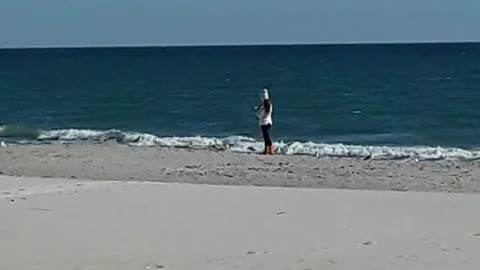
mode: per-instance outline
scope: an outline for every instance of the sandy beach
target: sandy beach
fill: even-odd
[[[226,151],[195,150],[152,147],[132,147],[112,143],[97,145],[92,144],[10,145],[0,149],[0,270],[34,270],[184,269],[310,269],[479,269],[480,221],[477,215],[480,203],[479,165],[476,161],[442,160],[438,161],[394,160],[366,160],[355,158],[321,158],[283,155],[268,157],[252,154],[237,154]]]
[[[227,151],[200,150],[154,147],[135,147],[113,143],[99,144],[86,144],[14,145],[0,149],[0,174],[14,176],[52,177],[58,178],[102,180],[125,180],[230,185],[352,189],[473,193],[480,191],[480,161],[451,160],[421,161],[412,159],[390,160],[366,160],[359,158],[345,158],[280,155],[273,157],[250,154],[240,154]]]
[[[0,224],[0,269],[33,270],[73,269],[77,270],[164,269],[417,269],[478,269],[480,244],[480,220],[477,215],[480,198],[477,194],[461,194],[359,191],[260,187],[237,187],[179,184],[98,181],[5,177],[0,178],[0,210],[2,217]]]

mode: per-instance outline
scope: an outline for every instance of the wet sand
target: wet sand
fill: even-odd
[[[480,161],[439,160],[435,161],[420,161],[411,159],[395,160],[367,160],[356,158],[336,158],[332,157],[318,158],[307,156],[294,156],[280,155],[273,157],[250,154],[241,154],[224,151],[179,149],[155,147],[135,147],[113,143],[107,144],[82,144],[66,145],[60,144],[42,145],[10,146],[0,149],[0,174],[18,176],[49,177],[76,179],[109,180],[126,180],[251,186],[267,186],[377,190],[448,192],[471,193],[480,191]]]

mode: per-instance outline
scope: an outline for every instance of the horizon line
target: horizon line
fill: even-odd
[[[266,46],[264,47],[273,46],[319,46],[365,45],[399,45],[444,44],[465,44],[480,43],[480,40],[445,40],[417,41],[413,40],[411,41],[405,40],[407,41],[360,41],[338,42],[297,42],[299,43],[292,42],[254,43],[214,43],[192,44],[156,44],[152,43],[138,44],[108,44],[86,45],[51,45],[53,46],[41,45],[15,46],[0,46],[0,50],[29,49],[72,49],[117,48],[181,48],[210,47],[252,47],[259,46],[257,47]]]

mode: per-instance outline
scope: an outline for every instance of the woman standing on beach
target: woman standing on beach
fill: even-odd
[[[265,88],[261,94],[262,104],[256,108],[256,113],[259,120],[259,124],[261,128],[262,133],[265,145],[263,155],[274,155],[275,151],[274,152],[273,144],[271,136],[271,130],[273,123],[272,118],[273,106],[270,99],[268,89]]]

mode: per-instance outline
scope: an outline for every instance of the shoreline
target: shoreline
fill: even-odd
[[[307,188],[367,190],[417,191],[435,192],[480,193],[480,162],[455,160],[417,161],[411,159],[393,160],[366,160],[359,158],[341,158],[327,157],[317,158],[309,156],[279,155],[273,157],[254,154],[244,154],[227,151],[199,150],[158,147],[135,147],[115,143],[97,144],[78,144],[12,145],[0,149],[0,174],[11,176],[124,181],[139,181],[223,185],[292,187]]]
[[[117,129],[59,129],[44,130],[35,128],[0,125],[0,142],[4,141],[9,145],[70,144],[111,144],[115,142],[126,146],[147,147],[169,147],[193,149],[220,150],[226,150],[237,153],[259,153],[263,151],[264,145],[263,140],[247,135],[232,135],[224,137],[199,136],[158,136],[154,134],[131,131],[124,131]],[[472,145],[463,145],[451,144],[440,145],[416,144],[382,144],[367,141],[363,143],[345,142],[320,142],[299,140],[295,139],[289,140],[278,139],[274,144],[276,154],[289,155],[301,155],[317,157],[355,157],[369,159],[416,159],[424,161],[449,160],[455,159],[469,161],[480,160],[480,149]]]

